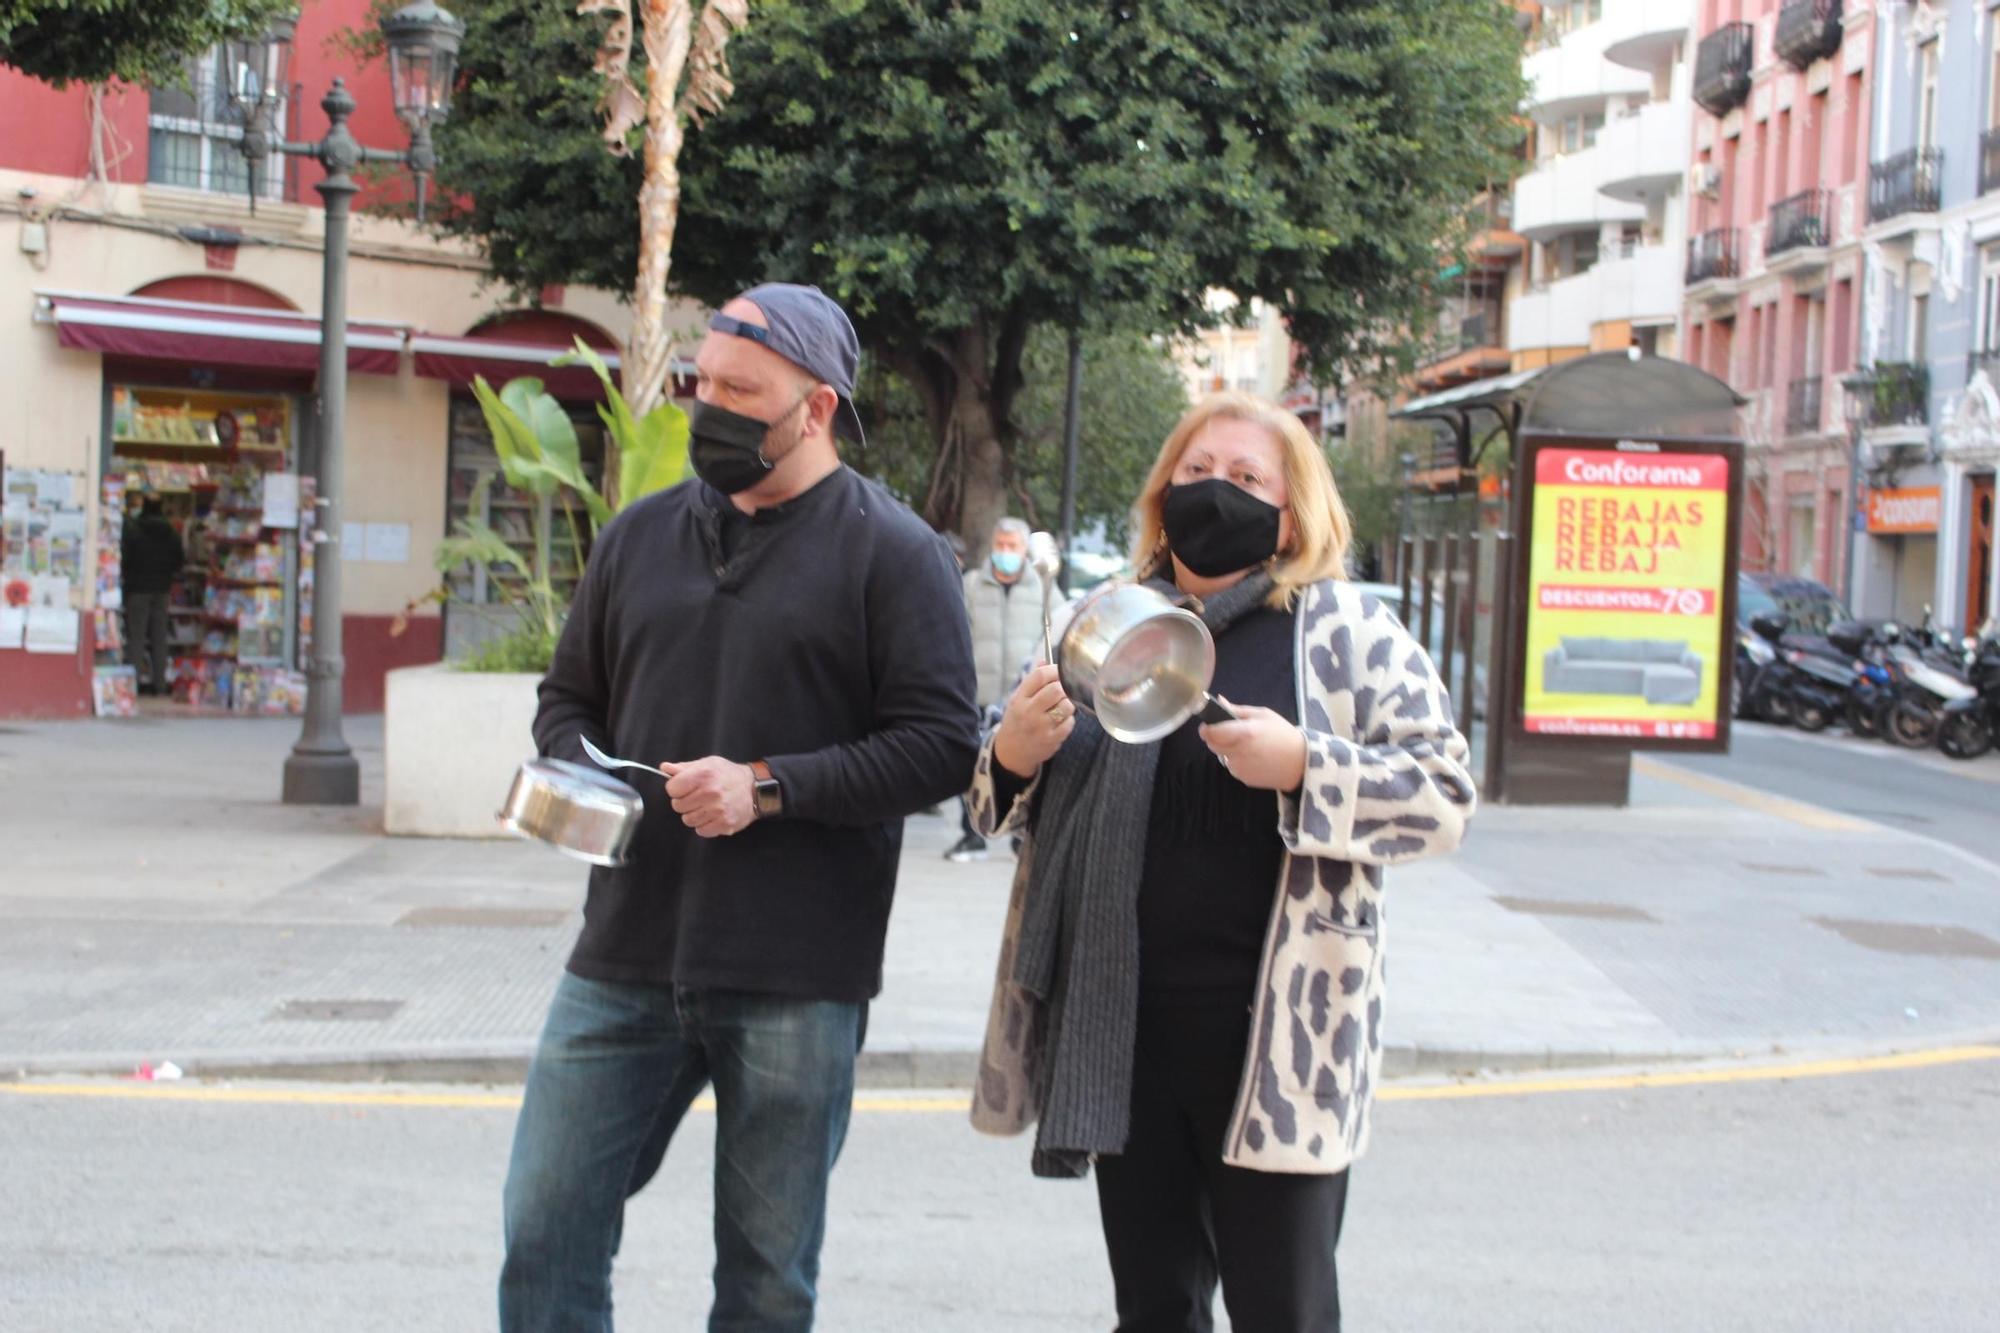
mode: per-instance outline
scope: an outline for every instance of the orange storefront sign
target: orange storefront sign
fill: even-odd
[[[1871,490],[1867,494],[1867,524],[1869,533],[1885,535],[1910,534],[1935,534],[1939,528],[1942,507],[1940,487]]]

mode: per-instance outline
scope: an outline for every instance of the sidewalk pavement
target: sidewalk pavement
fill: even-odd
[[[0,1075],[118,1071],[169,1060],[191,1073],[519,1080],[578,920],[584,869],[532,843],[393,839],[380,834],[380,719],[350,719],[349,734],[363,763],[363,805],[344,811],[278,805],[280,765],[298,730],[295,720],[140,720],[0,725]],[[1390,993],[1385,1030],[1391,1074],[1924,1046],[2000,1035],[2000,867],[1920,837],[1754,792],[1653,759],[1640,761],[1630,810],[1487,809],[1460,855],[1389,872]],[[1011,867],[1003,844],[986,863],[948,864],[941,853],[958,835],[954,813],[910,819],[882,994],[872,1011],[862,1076],[873,1085],[965,1086],[975,1065]]]

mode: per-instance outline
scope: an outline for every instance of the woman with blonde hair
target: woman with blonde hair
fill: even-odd
[[[1065,696],[1053,665],[1029,673],[983,746],[968,804],[982,834],[1025,831],[975,1097],[973,1123],[989,1133],[1017,1133],[1039,1121],[1032,1168],[1039,1176],[1080,1177],[1094,1164],[1121,1333],[1210,1330],[1216,1284],[1240,1333],[1320,1333],[1340,1327],[1336,1262],[1349,1165],[1363,1152],[1379,1069],[1383,974],[1382,866],[1456,848],[1475,805],[1465,745],[1435,667],[1386,607],[1343,581],[1350,523],[1320,450],[1295,416],[1248,394],[1213,395],[1189,411],[1166,441],[1133,511],[1137,574],[1198,609],[1216,641],[1214,687],[1237,720],[1186,726],[1154,745],[1117,744]]]

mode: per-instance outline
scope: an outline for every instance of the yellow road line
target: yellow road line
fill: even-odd
[[[1859,1075],[2000,1060],[2000,1045],[1971,1045],[1872,1057],[1620,1074],[1507,1079],[1449,1084],[1388,1085],[1377,1094],[1384,1101],[1463,1100],[1779,1081]],[[514,1094],[446,1093],[124,1083],[0,1082],[0,1097],[160,1101],[411,1109],[517,1109],[522,1099]],[[856,1097],[854,1111],[864,1114],[963,1114],[970,1104],[964,1096],[867,1094]],[[703,1097],[694,1104],[697,1111],[714,1111],[713,1097]]]
[[[1635,755],[1632,762],[1633,770],[1643,775],[1665,781],[1807,827],[1827,831],[1856,832],[1880,832],[1882,826],[1806,803],[1792,800],[1734,782],[1681,768],[1644,755]]]
[[[1692,1069],[1676,1071],[1528,1079],[1442,1085],[1390,1085],[1377,1092],[1380,1100],[1411,1101],[1525,1096],[1759,1082],[1860,1075],[2000,1059],[2000,1046],[1983,1045],[1935,1049],[1884,1056],[1766,1065]]]

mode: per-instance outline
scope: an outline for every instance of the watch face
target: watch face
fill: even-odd
[[[771,816],[780,813],[782,802],[779,785],[775,779],[759,780],[755,785],[753,795],[753,802],[756,813],[761,816]]]

